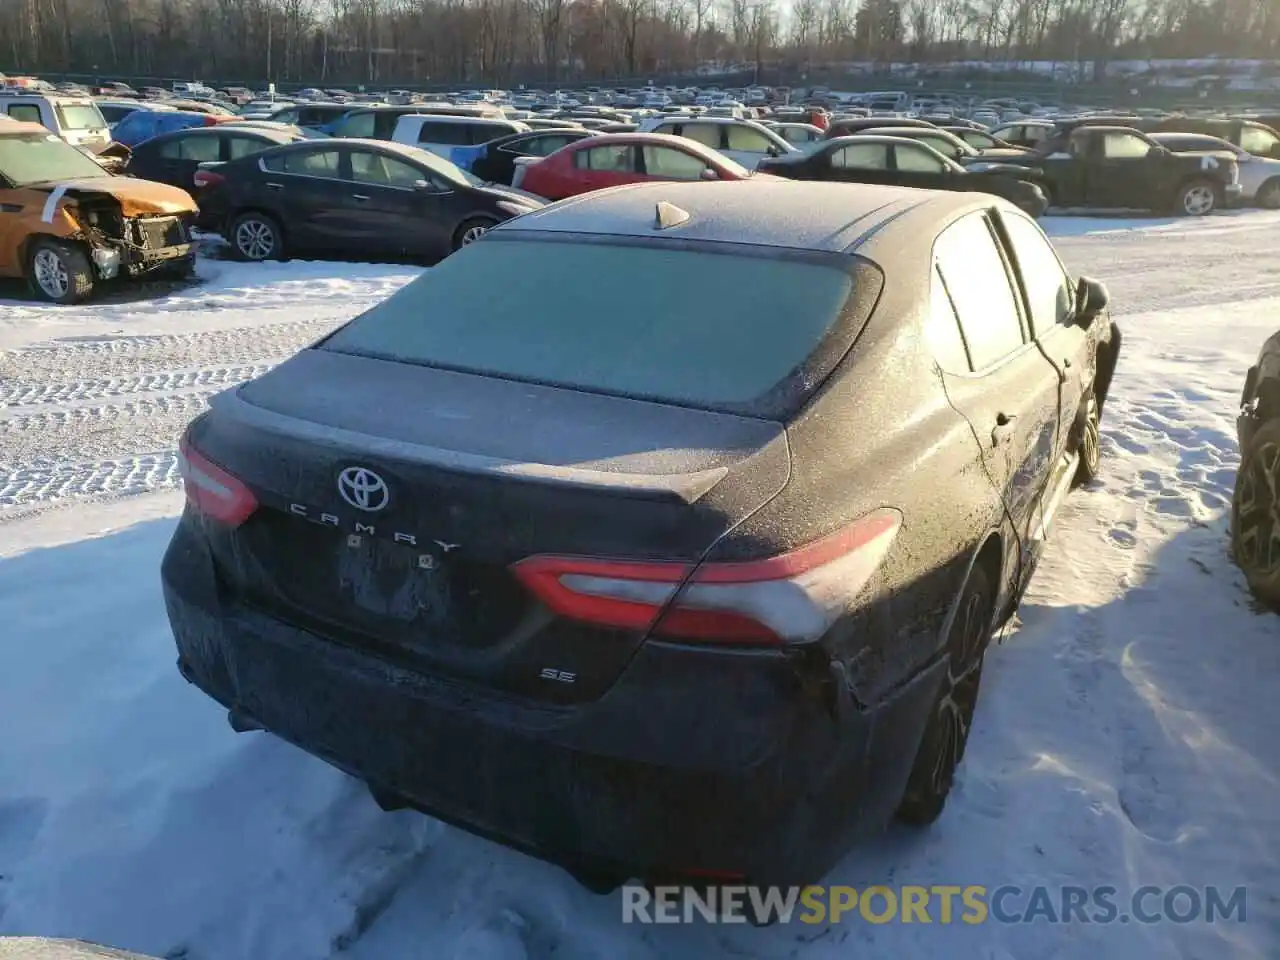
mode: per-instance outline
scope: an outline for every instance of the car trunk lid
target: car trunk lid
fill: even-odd
[[[270,614],[396,661],[533,697],[572,702],[600,695],[621,671],[648,630],[594,624],[553,614],[510,572],[513,564],[535,555],[652,560],[692,564],[726,531],[756,510],[785,484],[790,470],[784,428],[770,421],[518,382],[319,350],[306,350],[260,379],[214,399],[211,415],[194,422],[188,439],[198,452],[248,486],[260,506],[245,523],[232,529],[207,524],[215,560],[236,597]]]

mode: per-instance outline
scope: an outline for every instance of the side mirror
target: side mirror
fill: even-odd
[[[1103,282],[1084,277],[1080,277],[1076,292],[1076,315],[1079,322],[1083,324],[1091,322],[1106,309],[1109,303],[1109,291]]]
[[[432,187],[429,181],[425,179],[419,179],[414,181],[413,188],[418,191],[428,191],[432,189]]]
[[[782,150],[776,145],[771,144],[768,148],[768,155],[775,158],[780,156],[782,154]]]
[[[704,181],[716,181],[719,179],[718,174],[714,169],[708,167],[703,169],[700,175],[700,179]]]

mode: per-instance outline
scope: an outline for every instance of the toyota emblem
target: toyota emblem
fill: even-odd
[[[337,483],[338,491],[345,502],[361,511],[374,512],[381,510],[387,506],[389,499],[389,490],[385,481],[375,472],[363,467],[348,467],[340,472]]]

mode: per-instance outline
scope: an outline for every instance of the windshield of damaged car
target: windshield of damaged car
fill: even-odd
[[[79,177],[101,177],[107,174],[100,165],[56,135],[34,133],[22,135],[0,136],[0,174],[13,186],[17,187]]]

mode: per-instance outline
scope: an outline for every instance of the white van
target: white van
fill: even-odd
[[[41,124],[71,144],[98,154],[110,143],[109,125],[92,98],[20,93],[0,92],[0,112],[15,120]]]
[[[500,137],[513,133],[532,131],[530,125],[517,121],[490,117],[456,116],[441,114],[405,114],[398,119],[391,137],[392,141],[421,148],[449,160],[462,169],[468,170],[485,143]]]

